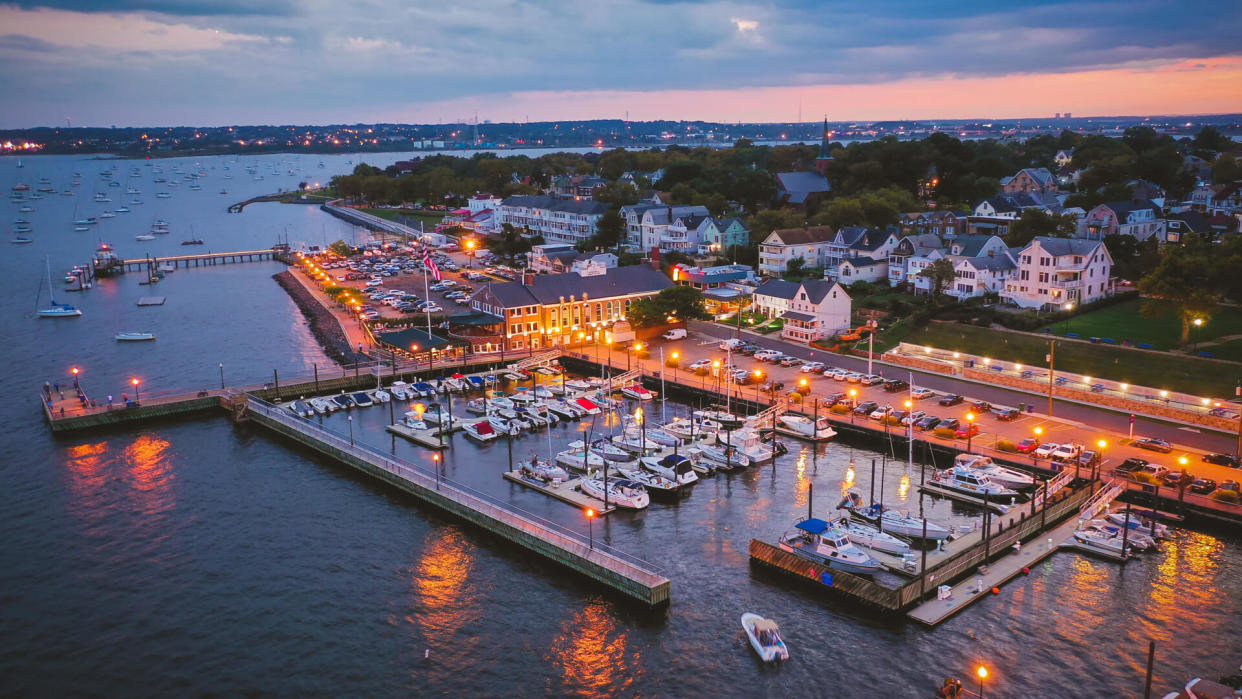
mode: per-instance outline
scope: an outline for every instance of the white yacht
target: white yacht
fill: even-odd
[[[705,440],[714,436],[720,428],[720,424],[711,420],[704,420],[679,418],[660,426],[663,431],[684,440]]]
[[[1132,514],[1128,520],[1128,525],[1131,531],[1138,531],[1158,539],[1164,539],[1169,537],[1169,529],[1167,525],[1153,522],[1149,519],[1142,518]],[[1123,512],[1109,512],[1105,518],[1112,524],[1123,528],[1127,526],[1127,515]]]
[[[1015,489],[1021,489],[1033,487],[1036,482],[1034,477],[1030,474],[998,465],[989,457],[983,455],[969,454],[959,454],[955,459],[955,466],[965,467],[987,476],[990,480],[1000,486]]]
[[[744,468],[750,465],[750,459],[733,447],[702,445],[689,449],[690,454],[698,453],[702,458],[715,463],[720,470],[732,470],[736,468]]]
[[[725,434],[716,433],[716,443],[723,447],[727,441],[729,446],[749,458],[752,463],[766,461],[786,453],[788,449],[773,437],[771,441],[764,441],[759,430],[749,427],[742,428]]]
[[[624,479],[614,480],[610,479],[607,485],[608,502],[620,507],[631,509],[644,509],[650,504],[650,498],[643,484]],[[603,502],[605,495],[605,488],[603,479],[592,477],[583,479],[579,486],[582,492]]]
[[[909,553],[911,549],[909,543],[889,533],[883,532],[869,525],[847,519],[843,519],[835,524],[840,528],[844,529],[851,542],[860,546],[899,556]]]
[[[884,566],[851,542],[846,532],[821,519],[809,518],[799,522],[779,539],[779,547],[784,550],[839,570],[868,575],[880,571]]]
[[[1121,534],[1115,530],[1088,525],[1073,531],[1073,538],[1080,545],[1089,550],[1093,550],[1116,556],[1128,557],[1132,555],[1134,546],[1123,541]]]
[[[592,450],[588,450],[582,440],[576,440],[569,443],[567,449],[558,453],[556,457],[556,462],[577,471],[587,472],[605,468],[605,462],[603,458]]]
[[[563,483],[569,480],[569,475],[566,470],[555,464],[532,455],[529,459],[525,459],[519,463],[519,473],[524,478],[535,480],[542,483]]]
[[[838,509],[843,509],[858,517],[879,527],[888,533],[911,538],[937,541],[946,539],[953,533],[950,529],[932,521],[909,516],[909,514],[890,509],[879,504],[864,508],[859,494],[851,489],[838,505]]]
[[[691,485],[698,481],[698,477],[689,458],[683,455],[675,455],[671,454],[660,458],[652,457],[642,457],[639,462],[644,468],[674,482],[683,487]]]
[[[481,420],[474,423],[468,423],[463,426],[463,431],[467,437],[481,443],[486,443],[494,440],[502,436],[492,425],[488,420]]]
[[[791,413],[785,413],[777,417],[778,423],[795,436],[816,441],[822,441],[830,439],[837,434],[827,417],[820,417],[816,419],[802,415]]]
[[[949,470],[938,472],[933,476],[932,481],[944,488],[981,498],[985,496],[992,499],[1012,498],[1018,495],[1017,491],[1000,485],[994,482],[985,474],[966,467],[957,466]]]

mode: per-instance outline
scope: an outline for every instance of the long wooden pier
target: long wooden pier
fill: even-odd
[[[409,493],[427,503],[475,524],[492,533],[586,576],[650,607],[666,606],[670,600],[670,580],[652,565],[524,511],[465,486],[365,446],[325,429],[314,422],[296,416],[281,407],[248,396],[245,412],[251,421],[268,428],[289,439]]]
[[[126,271],[140,270],[150,265],[158,265],[169,263],[177,267],[193,267],[235,263],[274,260],[281,251],[274,248],[265,249],[222,252],[212,252],[171,256],[125,259],[120,262]]]

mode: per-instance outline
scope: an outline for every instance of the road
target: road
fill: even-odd
[[[1242,471],[1202,462],[1201,452],[1233,453],[1236,442],[1234,437],[1138,418],[1135,425],[1134,437],[1154,436],[1173,443],[1176,447],[1171,454],[1161,454],[1123,445],[1116,435],[1126,436],[1129,425],[1129,416],[1090,406],[1058,401],[1054,404],[1055,420],[1049,420],[1044,412],[1029,412],[1013,422],[1001,423],[990,415],[978,420],[982,431],[975,439],[990,445],[1001,436],[1015,441],[1034,436],[1034,427],[1042,427],[1044,441],[1071,441],[1092,445],[1101,437],[1110,441],[1105,456],[1114,464],[1134,455],[1179,471],[1179,457],[1186,456],[1190,473],[1219,481],[1242,479]],[[808,378],[815,394],[820,395],[856,388],[859,401],[872,400],[900,408],[906,397],[905,393],[886,393],[878,386],[870,387],[836,382],[830,378],[735,355],[732,362],[742,368],[762,370],[765,377],[784,382],[787,389],[796,385],[799,379]],[[1034,403],[1039,408],[1046,408],[1046,400],[1001,387],[982,385],[942,375],[913,371],[914,384],[941,393],[954,393],[1000,405],[1016,407],[1020,403]],[[682,368],[698,359],[726,359],[714,339],[734,337],[736,332],[719,325],[695,322],[687,339],[652,343],[652,357],[656,357],[663,346],[666,357],[678,351]],[[839,355],[772,338],[747,334],[746,339],[767,348],[852,371],[867,372],[867,359]],[[947,409],[937,405],[934,400],[924,400],[917,408],[936,416],[962,418],[969,408],[964,403]],[[911,375],[910,369],[876,364],[874,373],[904,380]],[[751,396],[754,387],[739,388],[740,395]]]

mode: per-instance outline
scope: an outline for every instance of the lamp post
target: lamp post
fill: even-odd
[[[979,679],[979,697],[982,699],[984,688],[984,681],[988,675],[988,671],[986,667],[980,665],[977,670],[976,673]]]
[[[351,447],[354,446],[354,436],[352,424],[353,423],[353,419],[352,415],[347,417],[348,425],[349,425],[350,441]]]
[[[1192,352],[1197,353],[1198,329],[1204,324],[1204,319],[1200,317],[1193,320],[1193,347]]]
[[[857,393],[856,389],[851,388],[849,391],[849,395],[851,400],[850,411],[850,419],[852,424],[854,420],[855,410],[857,406],[857,398],[856,400]]]
[[[589,508],[585,510],[585,515],[588,520],[589,528],[589,548],[593,551],[593,520],[597,514],[593,509]]]
[[[71,368],[71,372],[73,376],[73,384],[75,389],[80,388],[79,379],[80,369],[76,366]]]
[[[753,374],[755,381],[755,387],[756,403],[759,404],[760,402],[760,383],[763,376],[763,372],[759,369],[754,369]]]
[[[1100,464],[1102,463],[1104,451],[1107,446],[1107,441],[1102,439],[1097,442],[1097,446],[1099,450],[1097,457],[1092,465],[1093,470],[1092,477],[1093,481],[1098,479]]]
[[[967,454],[972,453],[972,449],[971,447],[974,429],[974,422],[975,416],[973,412],[968,412],[966,416],[967,422],[967,427],[968,443]]]
[[[671,364],[673,369],[674,377],[675,384],[677,380],[677,370],[679,367],[679,353],[675,351],[671,353]]]
[[[223,364],[218,362],[219,375],[220,373],[221,390],[225,390],[225,383],[223,371]]]
[[[136,378],[131,378],[131,385],[133,386],[135,393],[135,405],[138,405],[140,402],[139,388],[140,381]]]
[[[1065,303],[1062,308],[1067,313],[1073,310],[1075,304],[1071,303]],[[1067,316],[1064,328],[1066,334],[1068,334],[1069,327],[1070,323],[1070,318],[1071,317]]]

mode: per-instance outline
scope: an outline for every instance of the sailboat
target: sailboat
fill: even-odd
[[[50,305],[46,308],[38,309],[37,313],[39,317],[45,318],[78,317],[82,315],[82,311],[73,306],[66,304],[58,304],[52,296],[52,289],[50,273],[50,256],[46,261],[47,280],[49,289],[49,299]]]

